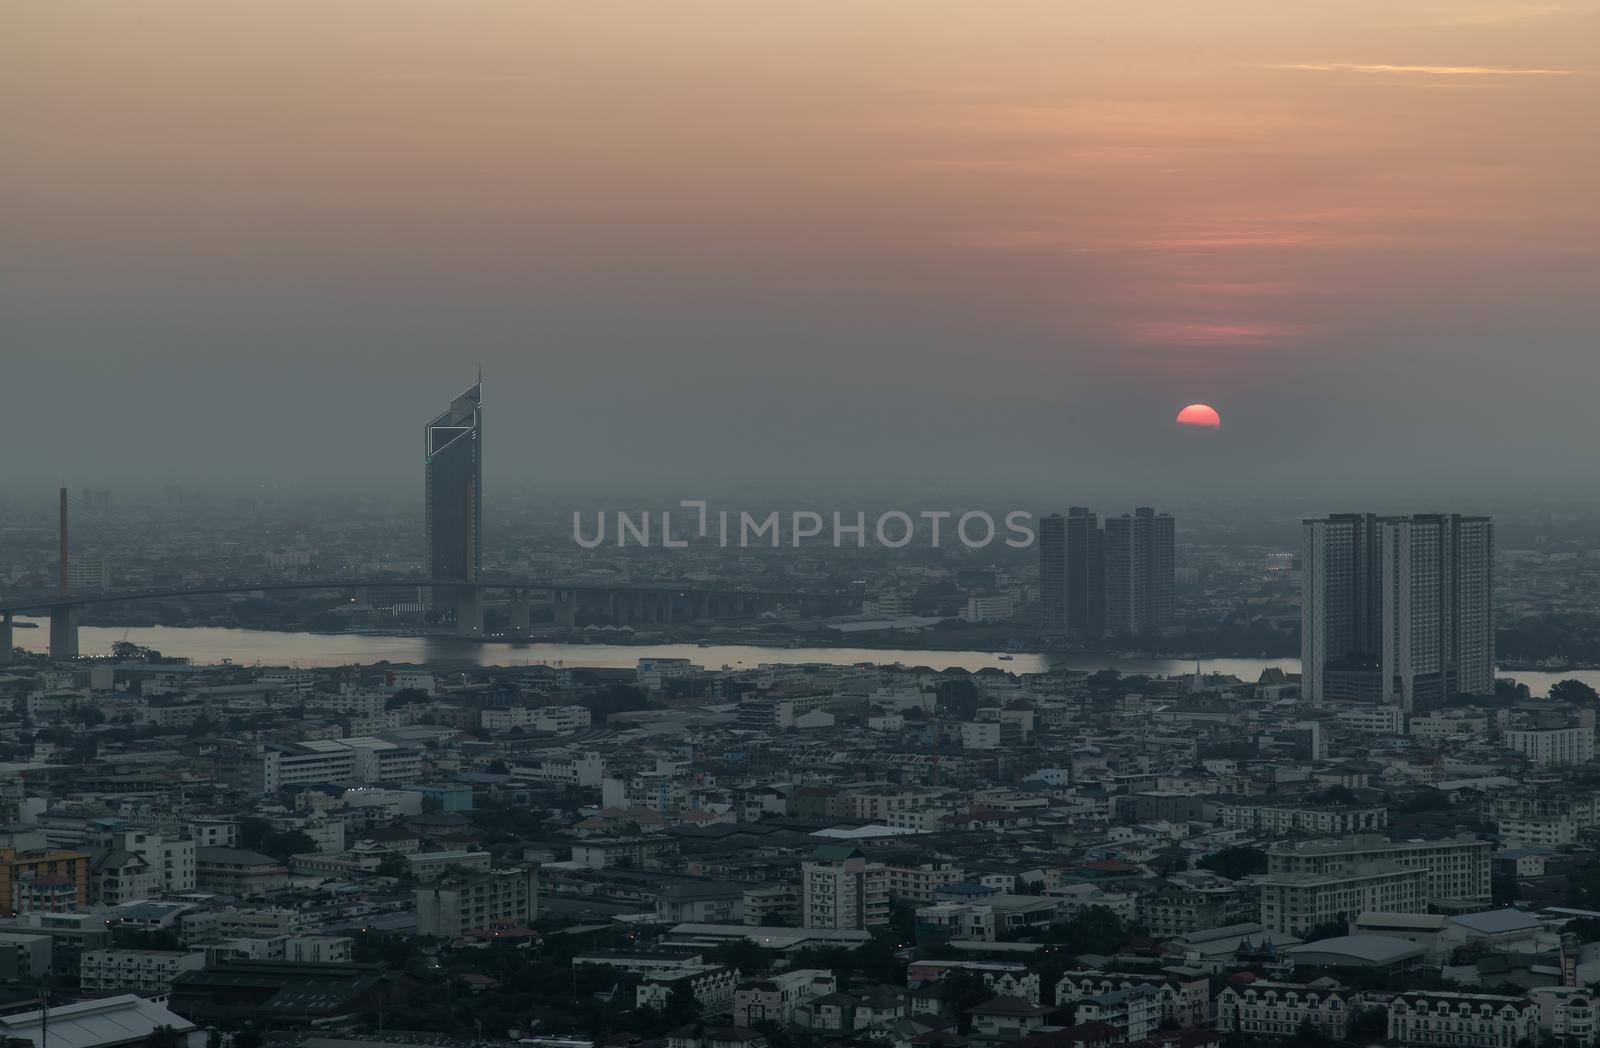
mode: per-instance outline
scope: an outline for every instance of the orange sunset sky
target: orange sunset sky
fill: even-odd
[[[1062,485],[1171,470],[1174,413],[1195,400],[1217,405],[1227,424],[1208,453],[1249,479],[1429,473],[1470,482],[1480,469],[1597,477],[1589,406],[1600,389],[1595,332],[1600,4],[1552,0],[1092,2],[590,2],[358,0],[18,0],[0,16],[0,125],[5,131],[0,297],[9,320],[0,403],[17,431],[51,426],[61,403],[22,392],[69,388],[86,421],[0,468],[0,478],[52,477],[64,470],[142,475],[154,449],[179,474],[409,478],[416,430],[484,362],[491,475],[572,486],[718,480],[984,477],[985,483]]]

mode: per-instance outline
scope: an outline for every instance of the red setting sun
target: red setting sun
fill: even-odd
[[[1221,427],[1220,417],[1216,409],[1204,404],[1191,404],[1180,411],[1175,420],[1177,424],[1183,426],[1216,429]]]

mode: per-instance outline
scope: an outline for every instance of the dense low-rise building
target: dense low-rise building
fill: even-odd
[[[796,1008],[810,1000],[832,994],[837,991],[837,982],[832,971],[817,969],[793,969],[744,983],[735,990],[733,1008],[733,1022],[738,1028],[770,1023],[782,1025],[793,1020]]]
[[[1527,998],[1495,995],[1436,991],[1409,991],[1398,995],[1388,1004],[1388,1038],[1394,1043],[1405,1046],[1444,1046],[1448,1048],[1511,1048],[1538,1040],[1539,1006]]]
[[[205,964],[205,952],[192,950],[182,951],[143,949],[111,949],[84,952],[80,964],[80,985],[85,990],[131,990],[159,994],[164,994],[170,990],[172,980],[181,972],[202,969]]]
[[[712,1017],[730,1013],[733,1009],[735,991],[739,983],[739,970],[724,966],[703,964],[682,967],[649,974],[635,989],[635,1007],[665,1011],[674,994],[682,993],[691,996],[701,1016]]]
[[[1170,969],[1160,972],[1124,972],[1093,970],[1074,970],[1063,973],[1055,987],[1055,1000],[1058,1005],[1136,987],[1148,987],[1156,993],[1158,1020],[1187,1028],[1197,1027],[1205,1022],[1210,1013],[1210,995],[1209,980],[1202,972],[1180,969]]]
[[[455,937],[469,931],[527,926],[538,918],[538,874],[533,868],[495,869],[484,874],[437,882],[430,886],[418,888],[415,895],[418,935]]]
[[[246,849],[226,848],[204,848],[196,850],[196,881],[200,890],[222,894],[247,897],[261,896],[281,889],[288,885],[289,872],[286,866],[270,856]]]
[[[89,869],[92,857],[80,851],[44,848],[20,851],[14,847],[2,847],[0,851],[0,903],[8,914],[42,911],[56,912],[85,907],[89,901]]]
[[[1310,985],[1254,980],[1224,987],[1215,1000],[1215,1025],[1219,1031],[1256,1037],[1289,1038],[1300,1036],[1304,1030],[1333,1041],[1342,1041],[1348,1036],[1359,1000],[1352,992],[1326,980]]]
[[[1334,839],[1273,846],[1268,852],[1268,875],[1339,875],[1354,868],[1389,862],[1403,869],[1425,871],[1424,891],[1427,898],[1487,904],[1490,899],[1490,855],[1494,847],[1491,842],[1463,835],[1436,840],[1395,841],[1378,834],[1357,834]]]

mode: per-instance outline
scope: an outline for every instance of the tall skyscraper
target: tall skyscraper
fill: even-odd
[[[1066,630],[1066,519],[1058,513],[1041,517],[1038,534],[1041,629],[1045,634],[1064,635]]]
[[[447,410],[430,421],[425,428],[425,502],[426,566],[430,578],[458,581],[477,581],[481,573],[482,465],[481,381],[454,399]]]
[[[1142,506],[1132,514],[1107,519],[1104,526],[1105,628],[1110,633],[1144,634],[1171,625],[1174,619],[1175,528],[1173,518]]]
[[[1082,507],[1072,507],[1065,517],[1055,513],[1041,519],[1039,532],[1041,623],[1045,632],[1071,636],[1079,641],[1099,638],[1105,632],[1105,566],[1103,537],[1095,514]]]
[[[1097,639],[1104,634],[1106,625],[1105,555],[1102,532],[1095,514],[1082,507],[1069,508],[1066,524],[1065,569],[1066,630],[1069,634],[1080,640]]]
[[[1345,514],[1305,520],[1302,597],[1302,692],[1307,699],[1380,702],[1401,707],[1407,712],[1458,693],[1491,694],[1494,680],[1493,525],[1489,518],[1446,515],[1379,517],[1369,514]]]
[[[1302,559],[1302,692],[1307,698],[1376,701],[1381,695],[1377,672],[1382,646],[1379,539],[1376,514],[1340,514],[1303,522],[1304,544]]]

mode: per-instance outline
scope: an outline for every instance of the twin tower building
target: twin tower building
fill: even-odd
[[[1105,519],[1103,526],[1089,509],[1075,506],[1066,515],[1054,514],[1040,518],[1038,536],[1042,632],[1088,642],[1107,635],[1152,633],[1172,624],[1174,617],[1174,518],[1143,507],[1131,514]]]
[[[1457,694],[1492,695],[1495,675],[1495,630],[1493,600],[1494,530],[1490,518],[1454,515],[1379,516],[1374,514],[1342,514],[1303,521],[1302,592],[1302,694],[1305,699],[1381,703],[1401,707],[1407,714]]]

